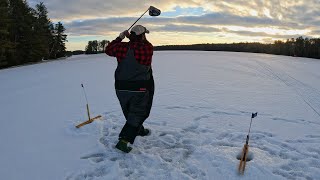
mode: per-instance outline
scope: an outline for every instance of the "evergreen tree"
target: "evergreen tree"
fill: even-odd
[[[37,54],[42,58],[40,59],[48,59],[49,57],[50,46],[50,42],[52,42],[53,37],[51,33],[50,27],[52,23],[48,17],[48,12],[46,7],[42,1],[41,3],[37,4],[36,7],[35,15],[37,19],[36,23],[35,24],[34,31],[36,38]]]
[[[11,20],[10,33],[10,39],[13,44],[13,59],[12,65],[21,64],[34,61],[32,54],[34,36],[33,38],[33,29],[34,31],[33,22],[35,21],[35,17],[32,16],[31,9],[26,2],[27,1],[19,0],[9,0],[9,16]]]
[[[29,7],[26,0],[0,0],[0,67],[17,65],[26,63],[39,61],[43,59],[54,58],[65,56],[66,52],[65,44],[67,35],[64,33],[65,29],[60,21],[56,26],[53,25],[48,17],[48,11],[46,7],[42,2],[36,5],[35,9]]]
[[[56,42],[55,44],[56,35],[55,28],[53,23],[50,23],[49,25],[49,29],[51,36],[50,40],[49,41],[49,59],[52,59],[53,55],[54,53],[55,55],[54,49]]]
[[[10,24],[9,13],[9,7],[8,0],[0,0],[0,43],[0,67],[9,66],[9,59],[13,57],[11,57],[12,53],[12,43],[10,42],[9,35],[9,28]]]
[[[66,55],[66,51],[65,42],[67,42],[67,35],[63,32],[65,32],[65,29],[61,22],[57,22],[59,23],[55,25],[53,36],[54,34],[54,38],[51,51],[50,53],[50,57],[54,59],[67,56]]]

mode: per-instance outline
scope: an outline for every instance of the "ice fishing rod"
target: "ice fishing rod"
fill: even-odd
[[[249,151],[249,139],[251,128],[253,118],[255,118],[256,117],[258,113],[256,112],[257,113],[252,113],[251,118],[250,125],[246,139],[246,143],[245,143],[243,148],[242,151],[240,158],[240,163],[238,169],[239,173],[243,175],[245,170],[247,159]]]
[[[87,114],[89,119],[91,119],[90,116],[89,105],[86,93],[85,89],[83,85],[84,84],[81,84],[84,94],[86,101]]]
[[[247,136],[246,143],[247,145],[249,141],[250,130],[251,131],[252,122],[253,118],[255,118],[256,117],[258,113],[256,112],[257,113],[252,113],[250,125]]]
[[[129,29],[128,27],[128,31],[141,19],[144,15],[145,14],[149,11],[149,15],[152,16],[159,16],[161,14],[161,10],[158,9],[153,6],[151,6],[136,20],[130,27]]]
[[[81,86],[83,90],[86,101],[86,108],[87,110],[88,120],[76,126],[76,128],[79,128],[87,124],[89,124],[93,122],[95,120],[102,117],[101,116],[101,115],[95,117],[91,119],[90,114],[89,105],[86,92],[83,84],[81,84]]]

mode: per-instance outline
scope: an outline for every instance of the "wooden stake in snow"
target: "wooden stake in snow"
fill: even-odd
[[[83,84],[81,84],[81,85],[83,89],[84,94],[86,99],[87,104],[86,105],[87,110],[88,120],[76,126],[76,128],[79,128],[87,124],[89,124],[93,122],[93,121],[102,117],[101,115],[95,117],[91,119],[90,114],[88,102],[85,90]]]
[[[243,175],[245,170],[247,159],[249,151],[249,136],[251,128],[252,123],[252,119],[256,117],[257,115],[257,111],[256,113],[252,113],[250,125],[248,134],[246,139],[246,143],[245,143],[243,148],[242,151],[240,158],[240,163],[238,168],[239,174]]]

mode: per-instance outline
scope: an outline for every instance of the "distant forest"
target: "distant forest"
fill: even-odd
[[[224,51],[241,52],[264,53],[270,54],[281,55],[301,57],[315,58],[320,59],[320,38],[307,38],[299,37],[297,38],[287,39],[286,41],[282,41],[278,40],[271,44],[255,43],[243,43],[221,44],[205,44],[183,45],[174,45],[158,46],[154,49],[160,51],[163,50],[190,50],[213,51]]]
[[[174,50],[186,50],[209,51],[220,51],[243,52],[262,53],[278,55],[284,55],[289,56],[302,57],[315,58],[320,59],[320,38],[309,38],[299,37],[295,39],[293,38],[284,41],[278,40],[273,43],[266,44],[264,43],[253,42],[233,43],[229,44],[225,43],[217,44],[204,44],[182,45],[173,45],[155,46],[154,49],[155,51]],[[93,41],[89,41],[86,47],[85,51],[75,51],[72,55],[79,54],[92,54],[103,53],[103,47],[110,42],[106,40],[100,41],[95,40]]]
[[[65,29],[62,23],[53,24],[48,16],[48,11],[46,7],[42,2],[36,5],[34,9],[29,6],[25,0],[0,0],[0,68],[1,68],[41,61],[43,60],[54,59],[66,56],[66,50],[65,43],[67,40],[67,36],[65,33]]]
[[[99,41],[95,40],[93,41],[89,41],[85,49],[85,54],[92,54],[103,53],[104,51],[105,46],[109,43],[110,43],[109,41],[105,40]]]

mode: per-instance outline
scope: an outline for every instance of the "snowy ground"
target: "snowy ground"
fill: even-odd
[[[74,56],[66,60],[9,69],[0,71],[0,103],[1,115],[0,138],[0,179],[9,180],[31,179],[36,180],[88,180],[123,179],[257,179],[320,179],[320,60],[260,54],[221,52],[195,52],[189,51],[167,52],[155,52],[153,65],[156,87],[154,103],[150,118],[146,122],[146,126],[152,129],[151,137],[138,137],[131,153],[125,154],[114,149],[118,134],[125,121],[113,88],[113,73],[116,66],[115,59],[103,55],[83,56]],[[247,163],[247,168],[244,176],[238,176],[237,171],[238,161],[236,157],[243,146],[250,121],[251,112],[258,112],[258,117],[254,119],[250,143],[250,150],[254,155],[254,159]],[[85,84],[92,115],[103,115],[102,119],[77,130],[74,125],[86,120],[85,101],[80,83]]]

